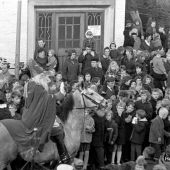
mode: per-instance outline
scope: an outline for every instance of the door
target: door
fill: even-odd
[[[74,49],[77,51],[77,55],[79,55],[81,53],[81,49],[83,45],[84,31],[84,22],[85,22],[84,18],[84,14],[78,13],[68,13],[66,14],[56,14],[56,48],[58,53],[59,59],[60,70],[62,69],[63,65],[64,62],[67,56],[67,53],[68,49]]]

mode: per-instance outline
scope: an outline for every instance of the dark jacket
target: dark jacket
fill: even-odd
[[[152,46],[150,44],[150,46],[146,44],[145,40],[143,40],[142,39],[140,48],[143,50],[148,50],[146,51],[151,52],[152,50]]]
[[[105,74],[108,69],[110,62],[111,61],[110,58],[104,58],[102,55],[101,59],[101,63],[103,72]]]
[[[110,144],[111,144],[112,141],[113,143],[114,144],[117,138],[118,134],[118,129],[117,125],[114,120],[108,121],[107,119],[105,122],[105,143]],[[108,129],[109,128],[111,129]]]
[[[152,170],[154,166],[158,164],[158,161],[157,161],[153,159],[149,159],[145,158],[146,163],[145,166],[145,170]]]
[[[131,138],[131,142],[137,144],[142,145],[144,141],[145,137],[146,130],[147,126],[147,120],[145,117],[144,119],[138,120],[137,124],[133,124],[133,128]]]
[[[145,111],[146,113],[146,117],[148,121],[150,121],[152,117],[153,109],[151,103],[148,101],[144,103],[143,104],[142,100],[138,100],[140,101],[136,101],[135,104],[135,108],[136,110],[141,109]]]
[[[92,58],[94,58],[98,59],[98,55],[97,57],[96,52],[94,56],[90,55],[92,54],[87,54],[84,56],[83,57],[83,53],[79,56],[78,61],[80,63],[82,63],[82,74],[84,74],[84,70],[85,70],[91,67],[91,62]]]
[[[105,121],[104,117],[101,117],[96,114],[93,116],[93,117],[95,125],[95,132],[93,133],[92,140],[92,146],[99,147],[103,147],[104,143],[104,133],[105,125]]]
[[[134,75],[136,71],[136,69],[135,60],[131,59],[132,60],[128,60],[126,57],[122,60],[121,65],[125,65],[126,67],[127,73],[131,75]]]
[[[66,60],[63,67],[63,79],[70,82],[74,80],[77,80],[78,79],[79,69],[79,64],[77,60],[76,59],[72,60],[69,58],[67,59]]]
[[[110,99],[111,96],[116,96],[118,92],[116,89],[111,89],[107,87],[106,86],[106,91],[105,89],[106,94],[103,94],[103,97],[106,99]]]

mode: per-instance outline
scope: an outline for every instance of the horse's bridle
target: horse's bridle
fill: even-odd
[[[94,107],[90,107],[86,106],[86,104],[84,98],[85,97],[93,103],[97,105],[98,106],[102,105],[100,104],[105,100],[103,97],[103,101],[102,99],[100,103],[96,102],[96,101],[85,94],[83,93],[79,90],[81,94],[83,101],[84,107],[78,108],[73,108],[76,109],[81,109],[92,108]]]

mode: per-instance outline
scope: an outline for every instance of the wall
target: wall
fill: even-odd
[[[17,13],[17,0],[0,0],[0,57],[3,57],[7,58],[7,61],[12,62],[16,61],[15,60],[15,53],[16,37],[16,33]],[[21,31],[21,61],[25,61],[26,60],[27,44],[27,0],[22,0],[22,12]]]
[[[123,30],[124,32],[125,18],[125,6],[126,0],[116,0],[116,4],[115,19],[115,41],[117,45],[118,46],[122,46],[124,41]]]

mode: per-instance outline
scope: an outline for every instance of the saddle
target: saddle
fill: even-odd
[[[60,156],[58,156],[58,151],[56,146],[50,139],[45,143],[41,152],[39,151],[40,143],[40,139],[38,135],[38,129],[35,128],[33,134],[34,132],[33,137],[32,144],[30,148],[23,151],[24,150],[20,151],[21,158],[22,157],[25,161],[29,162],[33,161],[37,163],[41,163],[48,162],[54,159],[56,159]]]

